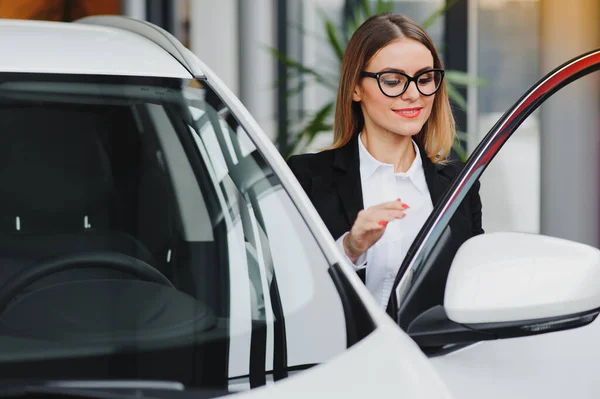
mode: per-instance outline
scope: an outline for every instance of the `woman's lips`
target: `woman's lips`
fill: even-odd
[[[413,108],[409,108],[393,110],[395,111],[393,112],[400,116],[407,118],[415,118],[419,116],[422,109],[421,107],[417,107]]]

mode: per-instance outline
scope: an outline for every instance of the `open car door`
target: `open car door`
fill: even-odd
[[[517,128],[544,102],[564,87],[600,69],[600,49],[582,55],[561,65],[538,82],[510,109],[504,114],[473,152],[462,171],[436,206],[411,247],[398,273],[389,307],[397,322],[429,356],[454,395],[463,398],[530,397],[561,398],[571,394],[577,397],[600,397],[600,386],[595,381],[600,359],[600,321],[595,321],[600,309],[600,252],[597,248],[552,237],[525,233],[494,232],[471,238],[458,249],[449,248],[452,234],[450,223],[459,205]],[[444,304],[423,310],[424,295],[432,294],[420,289],[428,275],[445,267],[448,278],[444,289]],[[484,214],[495,210],[484,208]],[[449,250],[453,254],[447,262]]]

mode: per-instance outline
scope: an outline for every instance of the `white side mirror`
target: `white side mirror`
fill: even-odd
[[[574,316],[600,309],[600,250],[590,246],[552,237],[522,233],[490,233],[474,237],[464,243],[458,251],[451,265],[446,287],[444,305],[448,318],[454,322],[464,324],[502,323]]]

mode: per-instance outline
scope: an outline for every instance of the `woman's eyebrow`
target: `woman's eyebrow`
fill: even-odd
[[[390,68],[386,68],[380,71],[383,72],[401,72],[407,74],[407,72],[406,71],[402,69]],[[433,67],[429,67],[429,66],[420,69],[416,71],[414,75],[416,75],[422,72],[433,69]]]

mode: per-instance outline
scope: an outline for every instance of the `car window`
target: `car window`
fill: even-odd
[[[256,387],[326,361],[345,350],[348,345],[345,305],[323,252],[278,178],[229,109],[205,82],[156,78],[11,74],[0,74],[0,286],[0,369],[4,378],[36,378],[153,379],[179,381],[190,387],[219,387],[229,391]],[[37,364],[35,377],[27,365]]]

